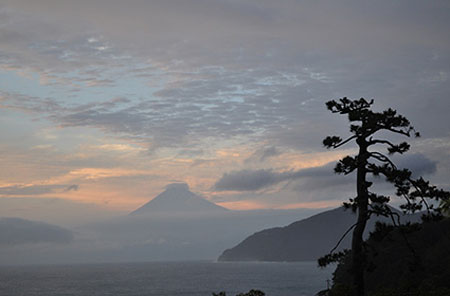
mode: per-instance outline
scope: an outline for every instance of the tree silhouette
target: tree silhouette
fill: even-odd
[[[359,149],[357,156],[346,156],[336,164],[334,171],[339,174],[349,174],[356,171],[356,197],[344,203],[344,207],[357,212],[357,222],[350,227],[343,237],[353,229],[353,234],[351,248],[351,255],[353,283],[353,295],[365,296],[364,274],[367,267],[365,246],[363,238],[366,223],[372,215],[390,217],[394,225],[398,225],[400,221],[399,215],[388,206],[391,197],[374,193],[369,190],[373,183],[367,180],[368,175],[384,177],[386,181],[394,185],[397,196],[404,198],[405,203],[400,206],[404,213],[412,213],[426,209],[428,219],[441,217],[441,208],[429,202],[431,198],[445,205],[449,203],[450,193],[432,186],[422,178],[414,179],[410,170],[397,168],[389,156],[395,154],[402,154],[408,151],[410,146],[406,141],[396,144],[386,139],[375,138],[375,134],[382,131],[408,137],[420,135],[405,117],[390,108],[381,112],[375,112],[371,110],[373,99],[369,102],[362,98],[358,100],[350,100],[345,97],[337,101],[333,100],[326,103],[327,108],[333,113],[347,115],[350,125],[350,136],[344,140],[338,136],[328,136],[323,141],[324,146],[328,148],[338,148],[350,142],[356,142]],[[336,247],[327,255],[319,259],[319,265],[324,266],[339,259],[348,254],[348,251],[334,253],[341,240]],[[381,145],[387,148],[387,154],[374,149]]]

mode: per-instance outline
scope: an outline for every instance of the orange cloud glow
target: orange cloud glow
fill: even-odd
[[[323,208],[336,207],[342,205],[342,201],[336,200],[334,201],[328,201],[308,202],[294,203],[281,206],[282,207],[278,207],[275,209],[285,209],[283,210],[291,209],[295,209],[306,208],[310,209],[319,208]]]
[[[249,210],[266,209],[267,205],[264,204],[256,201],[250,200],[243,200],[239,201],[223,202],[216,203],[219,205],[228,209],[233,210]]]

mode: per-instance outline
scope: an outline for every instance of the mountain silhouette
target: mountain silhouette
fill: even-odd
[[[301,261],[316,260],[320,257],[326,254],[334,247],[346,230],[355,223],[356,217],[352,211],[342,207],[323,212],[293,223],[287,226],[268,229],[263,230],[250,236],[233,248],[225,250],[219,258],[218,261]],[[365,234],[367,238],[369,231],[374,229],[376,221],[390,223],[389,219],[382,217],[372,217],[368,222]],[[351,244],[351,233],[349,233],[341,243],[337,250],[349,248]],[[402,216],[402,223],[408,221],[416,221],[420,220],[420,215]],[[398,210],[393,210],[400,214]]]
[[[129,214],[132,215],[140,215],[154,213],[162,214],[163,213],[204,213],[225,212],[229,209],[217,205],[191,192],[188,185],[184,183],[173,183],[168,185],[167,184],[165,191],[161,193],[153,199]]]
[[[70,243],[73,239],[73,234],[70,230],[54,225],[41,222],[12,217],[0,217],[0,247],[9,246],[13,246],[22,244],[41,243]]]

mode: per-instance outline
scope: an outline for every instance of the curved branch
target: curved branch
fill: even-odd
[[[350,137],[338,144],[334,145],[333,144],[333,148],[337,148],[342,146],[354,139],[358,137],[355,135],[354,135]]]
[[[370,152],[370,157],[372,157],[382,162],[390,164],[393,169],[397,169],[396,165],[385,155],[379,152]]]
[[[398,226],[397,227],[401,225],[400,216],[398,213],[391,212],[393,211],[391,210],[390,209],[388,214],[390,215],[390,216],[394,226]],[[397,221],[395,221],[394,215],[397,219]]]
[[[386,144],[393,148],[396,147],[394,144],[387,140],[381,140],[377,139],[373,140],[372,139],[368,142],[369,146],[376,144]]]
[[[386,217],[391,218],[392,222],[394,226],[397,226],[401,225],[400,219],[400,215],[399,214],[394,212],[387,206],[386,205],[380,206],[378,211],[376,205],[374,208],[373,203],[369,206],[373,209],[369,211],[377,216],[381,216],[379,215]],[[395,215],[395,219],[394,217]]]
[[[400,227],[399,231],[407,247],[410,251],[415,259],[417,260],[418,258],[416,253],[414,249],[410,243],[404,232],[403,232],[401,228]],[[394,226],[399,227],[402,225],[400,221],[400,215],[397,213],[395,213],[390,210],[389,209],[389,213],[393,222]],[[398,224],[396,226],[394,216],[398,217],[397,218],[397,222]]]
[[[349,228],[347,230],[341,237],[337,243],[331,250],[329,253],[330,254],[332,254],[338,247],[342,241],[353,228],[357,226],[360,222],[357,222],[354,224]]]
[[[398,130],[393,128],[391,128],[384,126],[384,129],[388,130],[392,132],[404,135],[408,137],[410,137],[410,133],[402,130]]]
[[[347,229],[347,230],[341,237],[337,243],[331,250],[329,253],[330,254],[332,254],[338,247],[343,240],[351,230],[359,224],[363,222],[364,221],[361,221],[354,223],[352,226]],[[370,218],[370,213],[365,219],[365,221],[369,220]]]
[[[391,219],[394,227],[400,228],[399,231],[407,247],[412,254],[416,261],[418,259],[417,255],[414,249],[410,243],[408,239],[405,234],[399,226],[406,225],[401,223],[400,216],[398,213],[392,211],[390,208],[386,207],[387,213]]]
[[[408,194],[402,194],[402,196],[406,199],[408,206],[411,206],[412,205],[411,201],[407,195]]]
[[[415,181],[410,178],[408,178],[408,180],[413,186],[417,191],[418,192],[420,193],[420,197],[422,201],[425,205],[427,209],[427,213],[430,214],[430,208],[424,197],[425,195],[421,189],[415,183]]]

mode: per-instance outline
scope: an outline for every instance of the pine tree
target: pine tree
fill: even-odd
[[[366,223],[372,215],[390,217],[395,225],[400,223],[400,216],[388,206],[391,198],[388,196],[380,195],[370,191],[372,183],[368,181],[368,175],[383,177],[387,182],[392,183],[396,190],[396,195],[404,199],[405,203],[400,206],[404,213],[413,213],[417,211],[426,210],[426,219],[438,219],[441,215],[441,208],[429,202],[430,199],[438,201],[447,206],[450,199],[450,193],[431,185],[422,178],[414,179],[410,170],[397,168],[390,156],[394,154],[403,154],[409,150],[410,146],[407,142],[394,143],[389,140],[376,138],[376,134],[383,131],[408,137],[420,135],[410,123],[408,119],[392,109],[388,109],[381,112],[372,111],[373,100],[368,102],[363,98],[356,100],[350,100],[345,97],[337,101],[333,100],[326,103],[327,107],[331,112],[347,116],[350,123],[350,130],[351,136],[345,139],[338,136],[328,136],[323,141],[324,146],[328,148],[338,148],[352,142],[356,143],[359,149],[357,156],[347,156],[340,160],[334,169],[336,173],[346,175],[356,171],[356,197],[344,203],[344,207],[352,210],[357,213],[357,221],[344,235],[344,236],[353,229],[351,252],[353,284],[352,290],[354,295],[361,296],[365,295],[364,273],[367,267],[366,256],[363,234],[366,227]],[[331,262],[337,261],[348,253],[348,251],[333,253],[337,246],[329,254],[319,259],[319,265],[324,266]],[[381,145],[387,148],[387,153],[380,152],[376,147]]]

